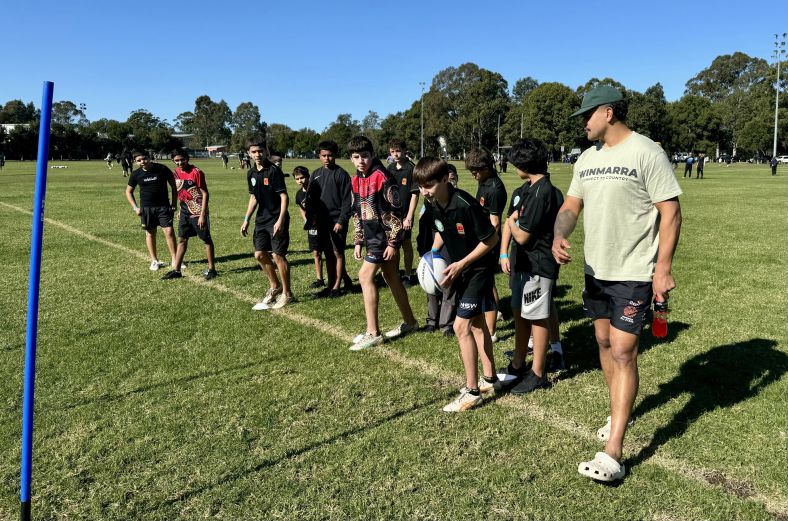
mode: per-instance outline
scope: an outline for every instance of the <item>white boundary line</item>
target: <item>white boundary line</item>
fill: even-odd
[[[660,454],[656,454],[641,463],[655,465],[667,471],[712,488],[718,488],[741,501],[753,501],[763,504],[770,513],[781,516],[788,516],[788,498],[767,496],[757,491],[752,496],[745,498],[738,497],[723,486],[710,484],[705,478],[706,474],[703,470],[691,467],[679,461]],[[589,431],[572,420],[556,416],[533,404],[526,405],[521,401],[508,396],[497,399],[496,403],[576,437],[589,441],[595,441],[596,437]],[[426,362],[406,357],[397,351],[382,346],[369,350],[400,365],[417,370],[438,380],[441,385],[451,388],[462,376],[435,367]],[[291,313],[283,309],[273,309],[266,312],[313,328],[340,340],[350,342],[353,336],[340,328],[318,319]],[[73,234],[134,256],[146,261],[149,257],[144,253],[93,235],[51,218],[45,218],[45,223],[58,227]],[[208,287],[232,296],[238,300],[250,304],[256,303],[257,299],[251,295],[223,285],[215,280],[209,282],[194,274],[186,273],[184,278],[198,285]],[[0,201],[0,205],[15,211],[29,215],[33,212],[5,202]]]

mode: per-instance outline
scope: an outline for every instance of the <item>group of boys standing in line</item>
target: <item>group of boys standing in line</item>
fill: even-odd
[[[315,289],[322,287],[321,254],[325,259],[327,282],[318,297],[336,297],[353,288],[343,254],[351,220],[353,256],[362,263],[358,273],[366,319],[366,330],[355,337],[349,349],[359,351],[419,330],[399,271],[400,249],[404,258],[405,280],[414,284],[411,232],[420,193],[424,198],[417,241],[419,252],[445,257],[448,266],[441,275],[442,296],[429,296],[427,330],[456,335],[466,380],[458,396],[442,409],[447,412],[467,411],[483,403],[483,397],[503,392],[522,394],[547,387],[548,351],[556,352],[559,368],[563,366],[553,294],[560,266],[571,261],[569,237],[581,211],[585,210],[585,286],[582,303],[593,323],[602,367],[609,392],[611,414],[596,436],[606,443],[604,451],[577,466],[580,474],[603,482],[623,478],[622,445],[638,386],[637,357],[638,341],[652,297],[661,302],[675,286],[670,269],[680,230],[679,187],[667,156],[658,144],[626,127],[627,102],[618,90],[602,85],[587,92],[575,116],[582,116],[587,137],[596,144],[579,156],[566,198],[550,181],[547,147],[536,139],[521,139],[514,143],[507,157],[524,183],[513,192],[505,219],[507,196],[490,152],[475,149],[466,157],[466,166],[479,184],[476,198],[456,187],[456,169],[440,158],[424,157],[414,166],[405,156],[405,143],[396,139],[389,144],[394,163],[387,169],[374,154],[373,144],[365,136],[354,137],[347,146],[356,172],[352,177],[336,163],[337,144],[326,140],[318,145],[322,166],[310,174],[306,168],[297,166],[293,173],[299,187],[296,198],[315,260]],[[210,264],[205,279],[216,277],[208,220],[208,194],[203,173],[189,163],[184,150],[174,151],[175,174],[141,154],[134,156],[140,167],[130,178],[126,196],[143,223],[153,271],[161,266],[155,255],[155,227],[163,227],[174,262],[165,278],[178,278],[188,236],[198,235],[205,242]],[[253,309],[281,308],[294,300],[290,289],[288,196],[281,169],[270,161],[264,139],[250,139],[247,152],[254,162],[247,175],[249,198],[240,233],[245,236],[255,209],[254,256],[269,279],[268,293]],[[515,328],[515,349],[509,366],[496,372],[493,348],[498,307],[494,277],[499,265],[510,277]],[[379,291],[374,277],[380,270],[402,316],[402,324],[382,334],[378,318]],[[177,191],[181,206],[178,251],[174,251],[171,226]],[[138,208],[132,192],[137,184],[141,185],[142,208]],[[530,367],[525,363],[531,337],[533,359]],[[168,183],[172,191],[171,203],[166,199]],[[155,198],[148,193],[155,184]]]

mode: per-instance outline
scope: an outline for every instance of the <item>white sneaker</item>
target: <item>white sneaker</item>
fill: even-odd
[[[496,321],[499,321],[497,322],[503,321],[504,317],[501,311],[499,311],[497,312]]]
[[[162,262],[158,261],[152,261],[149,267],[150,271],[157,271],[162,267],[166,266],[166,264]]]
[[[492,343],[496,343],[499,342],[499,338],[496,331],[496,333],[492,335],[491,334],[491,339]]]
[[[282,287],[280,286],[276,288],[269,288],[265,296],[262,300],[261,303],[269,307],[274,303],[276,299],[282,292]]]
[[[188,268],[187,262],[183,261],[181,263],[181,269],[185,269]]]
[[[395,328],[385,333],[385,337],[389,339],[393,339],[407,334],[418,330],[418,323],[411,325],[403,322]]]
[[[280,293],[276,299],[270,306],[271,309],[279,309],[287,305],[293,301],[292,293],[284,294],[286,293]]]
[[[359,341],[350,346],[350,351],[357,351],[364,350],[369,348],[374,347],[383,343],[384,339],[382,335],[376,335],[365,333]]]
[[[487,382],[485,379],[480,377],[477,384],[481,394],[487,396],[495,396],[495,384]]]
[[[255,311],[263,310],[267,310],[270,309],[269,305],[266,303],[261,301],[254,305],[252,309]]]
[[[454,400],[448,404],[443,409],[444,412],[460,412],[468,410],[480,405],[483,401],[481,395],[472,395],[467,387],[463,387],[460,391],[460,395]]]
[[[355,344],[356,344],[361,341],[365,334],[366,333],[360,333],[353,338],[352,343]]]

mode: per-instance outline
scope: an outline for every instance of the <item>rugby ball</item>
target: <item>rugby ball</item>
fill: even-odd
[[[444,290],[439,283],[444,279],[443,271],[447,268],[448,264],[441,256],[430,251],[423,255],[417,267],[417,275],[421,287],[428,295],[436,295]]]

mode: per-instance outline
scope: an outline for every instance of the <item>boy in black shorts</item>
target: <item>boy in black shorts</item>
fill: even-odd
[[[246,236],[251,216],[257,208],[253,238],[255,258],[268,277],[270,286],[264,298],[252,308],[255,310],[276,309],[286,306],[294,299],[291,292],[289,263],[286,257],[289,245],[289,227],[288,196],[282,171],[268,160],[268,151],[266,141],[261,137],[252,137],[247,142],[248,152],[254,163],[247,175],[248,189],[250,195],[248,205],[240,231],[242,236]],[[281,284],[276,272],[277,267],[281,276]]]
[[[319,288],[325,285],[323,278],[323,268],[321,252],[322,249],[319,241],[316,217],[313,207],[314,203],[310,197],[309,189],[310,181],[309,172],[307,168],[302,166],[296,166],[293,171],[293,176],[295,181],[299,188],[296,192],[295,200],[304,221],[304,228],[307,232],[308,245],[313,254],[315,268],[316,280],[309,286],[312,288]]]
[[[495,260],[490,253],[499,240],[488,214],[475,199],[466,192],[454,188],[448,181],[449,170],[445,161],[427,156],[418,162],[414,170],[414,179],[418,183],[421,192],[431,204],[429,218],[436,233],[432,250],[438,250],[445,245],[453,262],[446,268],[441,285],[456,292],[459,299],[457,314],[454,326],[465,371],[466,382],[458,397],[443,408],[444,412],[458,412],[470,409],[482,403],[482,393],[493,393],[498,383],[490,334],[483,314],[496,309],[492,294]],[[477,380],[477,358],[482,358],[483,377]]]
[[[390,156],[394,161],[388,166],[388,170],[394,178],[399,189],[401,202],[400,217],[402,221],[403,235],[401,246],[403,257],[404,276],[403,281],[408,285],[417,285],[418,281],[413,264],[414,257],[411,239],[415,213],[418,203],[419,194],[417,186],[413,184],[412,176],[414,165],[406,156],[406,145],[403,139],[394,138],[389,143],[389,150]],[[399,255],[397,262],[399,266]]]
[[[516,335],[514,356],[506,372],[514,376],[512,393],[525,394],[550,385],[545,374],[549,339],[549,319],[552,313],[552,291],[560,269],[552,254],[553,228],[558,210],[563,202],[563,194],[552,185],[547,171],[548,155],[547,149],[540,141],[531,139],[520,139],[513,144],[509,154],[509,159],[519,175],[526,183],[518,189],[520,201],[513,201],[515,208],[504,224],[506,238],[511,237],[515,241],[514,258],[511,272],[512,308],[515,318]],[[526,370],[525,360],[528,338],[533,335],[533,360],[531,370]],[[501,246],[501,259],[506,258]]]
[[[326,261],[327,287],[316,295],[320,297],[338,297],[342,295],[341,287],[344,283],[344,290],[353,290],[352,278],[347,274],[345,253],[348,228],[351,212],[351,177],[344,169],[335,163],[339,145],[333,141],[327,140],[318,144],[319,157],[323,166],[312,172],[310,192],[317,194],[315,199],[318,225],[318,234]]]
[[[356,351],[376,346],[384,342],[384,338],[380,331],[378,319],[379,292],[374,280],[378,268],[382,270],[384,278],[391,291],[404,322],[385,334],[386,338],[392,339],[417,330],[418,323],[413,315],[405,289],[400,278],[396,261],[396,254],[401,238],[401,223],[398,210],[400,203],[398,190],[394,180],[379,160],[374,155],[374,149],[370,140],[362,135],[351,139],[348,145],[352,161],[357,170],[352,180],[353,204],[352,216],[354,224],[354,258],[364,261],[359,271],[359,280],[361,284],[367,325],[366,332],[356,337],[349,350]],[[362,258],[362,246],[366,251]]]
[[[478,183],[476,197],[482,207],[488,211],[490,220],[500,239],[501,233],[501,217],[505,209],[507,201],[507,194],[503,183],[495,170],[495,160],[489,151],[482,149],[473,149],[468,154],[465,161],[466,166]],[[491,334],[492,341],[497,342],[496,322],[499,315],[497,310],[499,299],[497,288],[493,282],[493,294],[496,305],[496,310],[485,313],[485,319]]]
[[[176,149],[171,153],[171,157],[176,167],[174,175],[180,203],[178,238],[178,245],[173,269],[163,276],[162,279],[173,279],[182,277],[181,270],[184,256],[187,249],[189,237],[197,236],[204,242],[208,266],[207,270],[203,272],[204,280],[211,280],[217,276],[214,257],[214,244],[211,236],[208,209],[209,196],[204,173],[199,169],[189,163],[188,153],[183,149]]]
[[[156,228],[161,226],[174,265],[176,253],[173,229],[173,219],[176,201],[176,186],[172,172],[166,167],[160,164],[152,162],[147,154],[139,151],[132,151],[133,160],[141,167],[130,175],[126,191],[126,197],[134,212],[140,217],[142,226],[146,233],[146,245],[151,258],[150,271],[156,271],[166,265],[158,260],[156,249]],[[140,205],[138,206],[133,192],[138,184],[140,188]],[[171,199],[168,201],[167,192],[168,184],[171,191]]]

